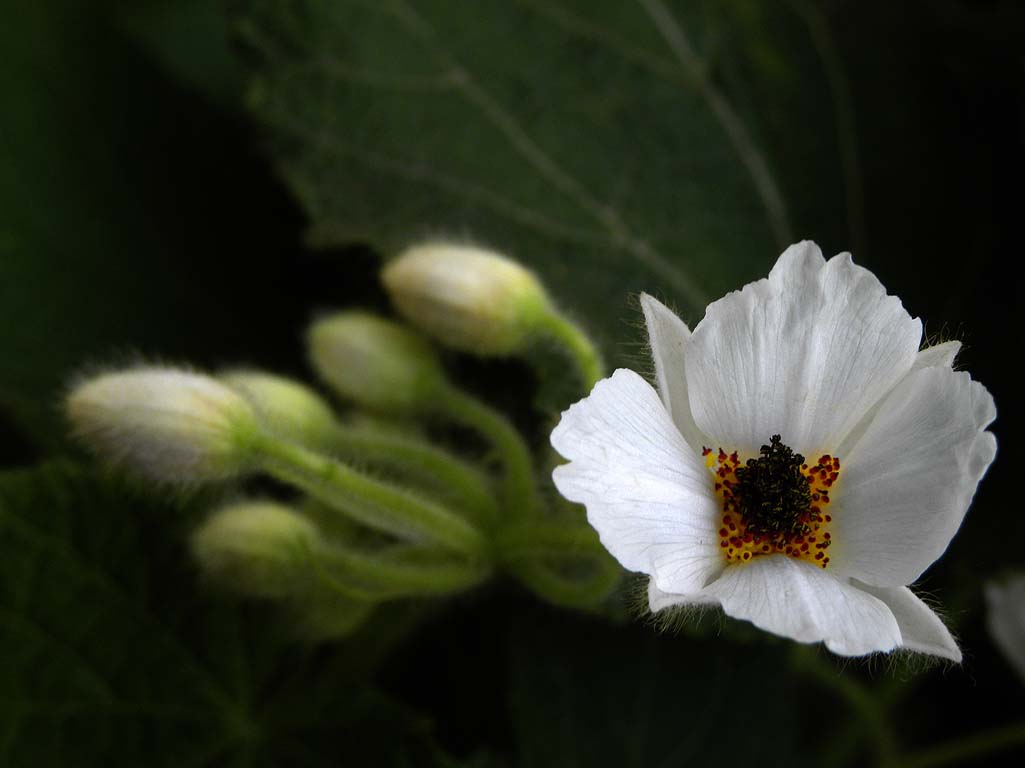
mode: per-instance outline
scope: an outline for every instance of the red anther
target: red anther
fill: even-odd
[[[706,447],[702,447],[702,455],[705,456],[709,455],[712,451],[710,448]]]
[[[816,561],[817,560],[821,560],[824,556],[822,552],[818,552],[815,556]]]
[[[726,528],[721,528],[718,533],[719,533],[719,536],[725,538],[728,534],[728,532]]]

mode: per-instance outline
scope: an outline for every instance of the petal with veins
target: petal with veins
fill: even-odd
[[[648,294],[642,294],[640,299],[645,319],[659,393],[666,408],[680,432],[695,452],[699,452],[709,442],[695,424],[691,411],[684,362],[686,345],[691,335],[689,328],[677,315]]]
[[[963,372],[955,372],[938,365],[913,372],[890,394],[852,452],[844,458],[843,476],[833,512],[835,529],[831,568],[870,584],[881,586],[902,586],[912,583],[941,555],[960,526],[979,481],[996,454],[996,438],[984,429],[995,419],[995,407],[989,392]]]
[[[567,410],[551,436],[552,445],[571,462],[552,473],[557,487],[564,497],[585,505],[589,522],[598,532],[603,544],[625,568],[650,574],[666,591],[687,592],[699,590],[725,566],[719,551],[716,524],[718,511],[704,461],[682,438],[652,387],[634,372],[621,369],[597,384],[590,395]]]
[[[901,635],[901,648],[917,652],[938,656],[959,663],[962,659],[962,654],[950,632],[932,609],[906,587],[882,588],[858,583],[857,587],[881,599],[892,611],[896,619]]]
[[[849,254],[841,254],[826,262],[815,244],[806,242],[789,247],[767,277],[712,303],[687,344],[686,373],[694,419],[700,429],[711,438],[752,455],[773,434],[781,434],[785,443],[807,452],[827,450],[836,445],[887,392],[909,372],[915,360],[921,336],[921,321],[910,317],[896,297],[889,296],[871,272],[853,264]]]
[[[702,594],[719,599],[727,615],[750,621],[761,629],[805,643],[821,642],[838,655],[855,656],[891,651],[901,644],[901,635],[897,620],[884,602],[808,563],[777,555],[754,559],[750,564],[728,567],[718,580],[704,590]]]

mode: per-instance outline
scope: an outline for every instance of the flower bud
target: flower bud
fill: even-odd
[[[211,377],[173,368],[144,367],[99,375],[76,386],[66,398],[66,412],[76,434],[95,451],[110,460],[153,480],[183,484],[227,478],[246,469],[258,426],[254,411],[242,396]]]
[[[364,625],[376,607],[375,603],[348,598],[337,593],[328,593],[312,597],[291,607],[289,618],[300,638],[309,643],[336,641],[350,636]]]
[[[1016,573],[1001,581],[990,581],[985,586],[985,596],[987,604],[987,627],[993,640],[1024,683],[1025,681],[1025,574]]]
[[[384,412],[412,412],[425,410],[448,387],[442,366],[433,348],[426,339],[398,324],[364,312],[350,311],[336,314],[314,323],[308,331],[308,348],[311,361],[318,374],[340,395],[368,409]]]
[[[216,512],[193,533],[191,540],[192,553],[204,572],[219,583],[237,592],[257,597],[280,598],[296,593],[311,579],[312,565],[310,561],[311,550],[319,538],[317,527],[300,514],[282,505],[269,502],[245,502],[226,507]]]
[[[525,349],[537,331],[540,322],[552,311],[550,301],[543,287],[534,274],[519,264],[496,253],[475,247],[441,243],[429,243],[407,249],[383,269],[381,278],[396,308],[412,324],[450,347],[482,356],[515,354]]]
[[[303,384],[288,378],[259,371],[237,370],[222,374],[220,380],[244,396],[254,408],[265,426],[275,433],[300,442],[316,444],[328,439],[337,421],[331,408],[315,391]]]

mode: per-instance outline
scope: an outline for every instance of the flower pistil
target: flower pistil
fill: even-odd
[[[714,491],[720,500],[723,513],[719,533],[721,550],[728,563],[747,562],[758,556],[778,553],[808,561],[825,569],[830,561],[827,551],[833,540],[828,528],[832,518],[828,510],[831,489],[840,477],[840,459],[824,453],[813,466],[782,442],[781,435],[772,435],[769,444],[761,446],[759,457],[743,460],[737,451],[727,454],[721,447],[717,453],[706,447],[702,450],[707,466],[712,470]]]

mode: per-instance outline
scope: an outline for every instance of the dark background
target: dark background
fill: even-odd
[[[273,95],[277,63],[303,58],[293,39],[259,46],[239,28],[241,18],[267,29],[286,26],[260,3],[141,3],[4,2],[0,25],[0,463],[3,467],[0,641],[5,649],[0,667],[0,764],[321,764],[614,765],[673,765],[747,756],[778,764],[853,763],[874,752],[866,732],[887,723],[904,751],[1022,718],[1025,690],[985,634],[981,582],[1021,567],[1021,390],[1017,374],[1022,292],[1020,233],[1025,156],[1023,10],[1019,2],[767,3],[758,29],[725,40],[751,56],[727,56],[711,77],[737,96],[741,114],[764,118],[755,132],[789,202],[792,232],[817,240],[827,253],[850,249],[925,324],[931,338],[964,342],[959,364],[990,389],[997,403],[999,453],[952,547],[919,585],[942,605],[965,648],[964,666],[921,671],[901,660],[846,663],[841,674],[864,685],[873,702],[865,715],[837,687],[794,671],[790,645],[710,617],[678,634],[658,634],[641,621],[556,612],[505,582],[443,605],[401,607],[341,646],[299,652],[278,637],[272,610],[205,596],[180,544],[188,519],[165,509],[171,503],[139,493],[126,499],[116,481],[56,460],[78,456],[64,435],[57,403],[72,375],[85,367],[138,359],[186,361],[206,368],[240,361],[307,378],[300,339],[307,320],[320,309],[356,304],[387,308],[377,284],[378,252],[392,246],[373,237],[316,237],[325,197],[307,194],[311,157],[250,91],[258,80]],[[577,296],[572,275],[615,270],[615,261],[560,260],[528,252],[560,300],[595,330],[614,361],[635,361],[639,338],[628,295],[642,289],[675,298],[654,276],[626,269],[611,288]],[[457,375],[543,439],[543,424],[531,408],[532,374],[518,363],[451,360]],[[779,248],[725,221],[750,254],[733,262],[727,249],[708,281],[711,296],[766,273]],[[827,26],[831,46],[826,58],[775,33],[796,14]],[[830,117],[851,114],[859,193],[853,204],[843,151]],[[772,88],[758,42],[790,64],[788,89]],[[494,23],[491,5],[455,13],[469,31]],[[190,677],[188,666],[222,685],[241,715]],[[849,85],[839,103],[822,88],[832,62]],[[396,239],[408,239],[409,210],[394,214]],[[322,12],[285,2],[308,25]],[[479,219],[488,238],[504,232]],[[823,126],[800,134],[790,122]],[[472,210],[459,223],[476,233]],[[531,57],[529,46],[500,55]]]

